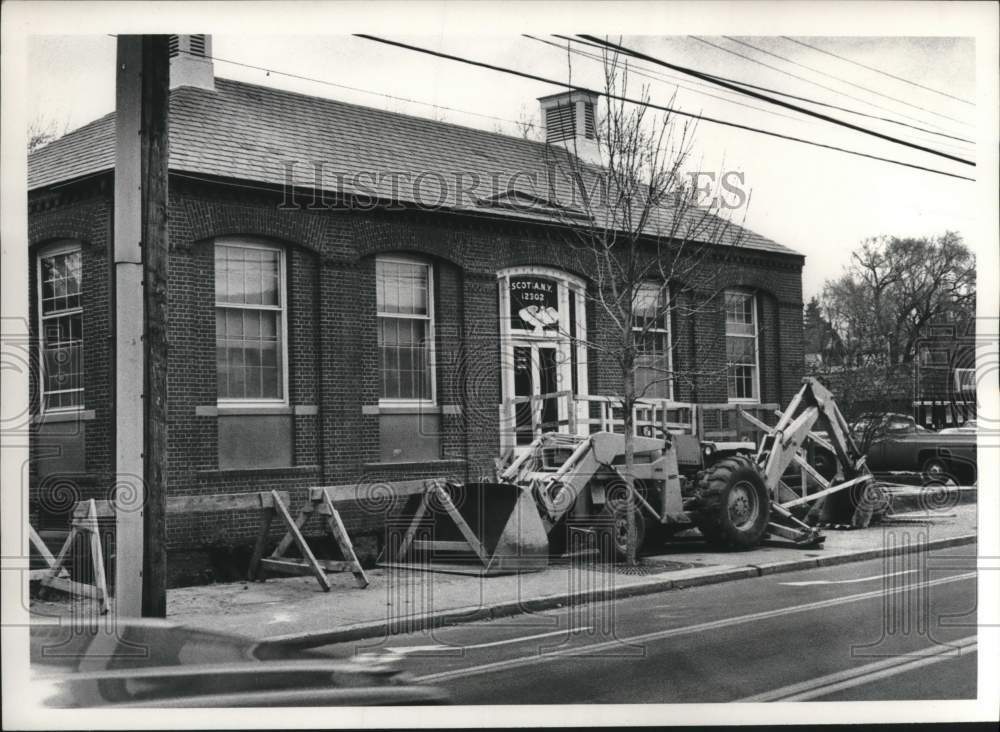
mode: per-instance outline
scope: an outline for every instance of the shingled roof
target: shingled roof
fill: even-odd
[[[343,102],[217,78],[215,92],[190,86],[173,89],[170,100],[170,170],[175,172],[282,186],[290,180],[306,190],[315,187],[316,164],[322,164],[324,188],[364,194],[390,200],[500,216],[569,222],[581,212],[559,205],[570,197],[546,190],[553,149],[543,143]],[[114,169],[114,116],[113,112],[28,155],[28,191]],[[735,243],[751,249],[797,255],[795,251],[748,230],[730,224],[719,243]],[[671,207],[660,207],[648,225],[651,234],[672,230]],[[717,218],[704,211],[690,213],[718,233]]]

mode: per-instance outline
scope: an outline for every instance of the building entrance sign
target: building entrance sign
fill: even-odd
[[[559,325],[558,281],[548,278],[525,276],[511,276],[509,280],[509,311],[512,327],[528,330],[557,330]]]

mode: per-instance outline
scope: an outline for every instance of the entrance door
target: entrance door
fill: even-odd
[[[541,400],[529,398],[555,394],[560,391],[558,348],[555,343],[540,343],[530,342],[513,344],[513,382],[515,398],[520,398],[515,405],[515,445],[528,445],[538,431],[558,431],[560,418],[565,410],[558,398],[550,396]]]
[[[501,385],[500,434],[501,449],[520,452],[542,431],[572,432],[578,429],[577,413],[587,405],[575,402],[571,396],[587,394],[586,325],[584,298],[585,286],[582,280],[566,273],[544,267],[516,267],[499,272],[500,353]]]

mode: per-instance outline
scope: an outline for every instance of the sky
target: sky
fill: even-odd
[[[741,174],[750,196],[747,207],[731,213],[750,228],[807,256],[803,279],[805,300],[819,293],[825,280],[839,274],[862,239],[884,235],[924,237],[957,230],[975,248],[978,212],[971,182],[703,122],[697,124],[690,168]],[[964,159],[976,159],[975,142],[977,110],[970,102],[976,95],[976,41],[967,37],[859,37],[791,36],[823,51],[778,36],[650,35],[622,35],[622,44],[671,63],[911,125],[905,126],[808,104],[803,106]],[[213,33],[216,75],[516,135],[518,120],[539,119],[538,97],[558,91],[558,87],[385,46],[348,35],[256,35]],[[645,86],[651,100],[683,110],[973,178],[976,168],[829,124],[645,63],[635,64],[629,83],[635,93]],[[74,128],[113,110],[115,39],[107,34],[31,36],[27,45],[28,119]],[[531,35],[561,45],[560,49],[517,34],[476,35],[447,33],[414,35],[398,32],[381,34],[397,40],[565,81],[603,89],[603,65],[592,59],[567,54],[564,42],[539,32]],[[230,62],[266,68],[270,73]]]

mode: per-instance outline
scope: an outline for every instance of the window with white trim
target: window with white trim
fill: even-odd
[[[82,316],[83,312],[81,294],[81,250],[78,244],[67,243],[46,248],[38,256],[38,293],[39,299],[41,412],[65,411],[82,409],[84,405]]]
[[[752,293],[737,291],[725,291],[726,347],[728,399],[732,402],[740,401],[755,402],[759,400],[758,334],[755,297]]]
[[[670,327],[668,291],[665,286],[655,283],[645,283],[636,288],[633,303],[633,329],[637,353],[635,367],[635,393],[641,397],[672,399]]]
[[[959,393],[972,393],[976,392],[976,372],[975,368],[956,368],[954,371],[955,390]]]
[[[378,257],[376,262],[377,310],[378,343],[380,358],[380,403],[435,403],[434,354],[433,278],[431,265],[422,261],[396,257]]]
[[[287,396],[285,282],[283,249],[251,241],[225,239],[215,243],[215,290],[218,396],[219,402],[243,405],[284,403]]]

